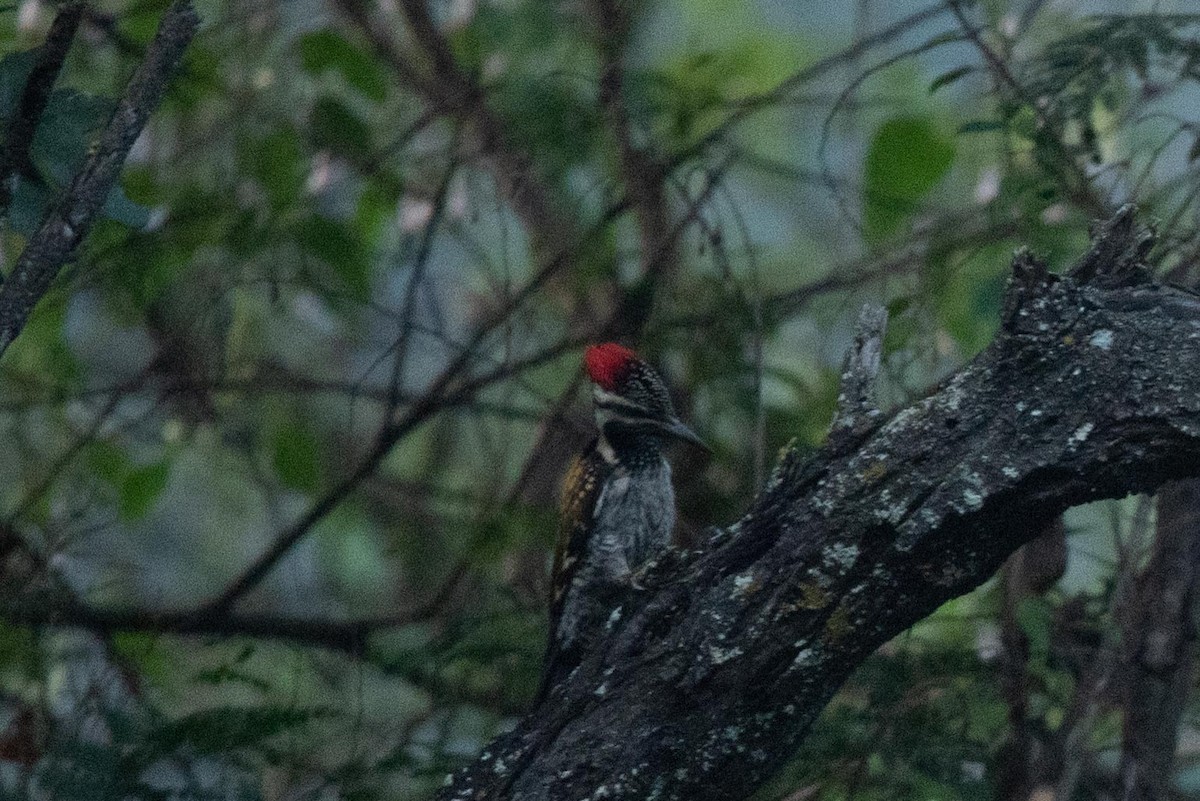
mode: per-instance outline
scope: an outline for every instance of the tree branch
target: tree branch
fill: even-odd
[[[364,650],[368,636],[373,632],[426,619],[421,609],[411,615],[342,621],[291,618],[269,615],[237,614],[198,614],[190,611],[170,612],[142,609],[107,609],[93,606],[64,594],[9,605],[0,613],[7,624],[35,627],[64,627],[84,629],[96,633],[136,632],[190,636],[249,637],[279,640],[359,655]]]
[[[716,534],[702,553],[668,555],[621,599],[608,632],[537,709],[454,778],[443,799],[721,799],[745,797],[789,758],[825,704],[850,673],[879,646],[944,603],[985,581],[1013,551],[1071,505],[1155,488],[1165,481],[1200,473],[1200,375],[1192,368],[1200,354],[1200,294],[1150,283],[1141,261],[1146,242],[1127,206],[1096,232],[1093,253],[1105,253],[1107,261],[1085,259],[1082,271],[1056,277],[1028,255],[1017,259],[1005,301],[1003,326],[992,344],[932,394],[851,437],[835,437],[810,460],[788,450],[768,486],[741,520]]]
[[[0,155],[0,217],[7,215],[19,173],[31,170],[28,152],[67,53],[73,41],[83,14],[84,3],[76,1],[61,6],[38,53],[23,90],[19,105],[11,120],[5,137],[3,151]]]
[[[61,268],[71,257],[88,232],[117,179],[129,151],[152,113],[162,100],[170,78],[199,25],[199,19],[189,0],[176,0],[165,13],[144,59],[135,71],[102,134],[98,144],[74,178],[65,195],[46,215],[22,252],[11,274],[0,288],[0,356],[23,328],[34,307],[46,292]]]
[[[1120,784],[1124,801],[1153,801],[1168,797],[1179,725],[1193,677],[1195,629],[1193,606],[1200,580],[1200,482],[1190,481],[1167,486],[1159,495],[1156,539],[1149,563],[1135,581],[1133,602],[1123,622],[1123,661],[1126,672],[1123,690],[1124,737]]]

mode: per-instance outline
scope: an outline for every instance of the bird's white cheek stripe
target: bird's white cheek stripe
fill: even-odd
[[[596,385],[593,389],[593,396],[596,403],[612,406],[622,406],[635,410],[644,411],[643,407],[619,395],[607,391]]]
[[[602,434],[597,444],[597,448],[606,462],[610,464],[616,464],[617,458],[615,451]]]

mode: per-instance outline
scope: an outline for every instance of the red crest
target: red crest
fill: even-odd
[[[615,391],[618,384],[622,381],[632,365],[638,360],[636,353],[630,349],[617,343],[605,343],[588,347],[585,352],[584,361],[589,378],[606,391]]]

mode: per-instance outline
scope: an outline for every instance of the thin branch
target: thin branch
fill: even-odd
[[[51,488],[65,469],[69,466],[84,448],[93,443],[97,434],[103,425],[108,421],[122,401],[128,394],[118,389],[111,393],[107,401],[83,432],[58,456],[46,471],[44,477],[4,519],[2,524],[11,526],[14,522],[25,516],[44,496]],[[144,381],[150,371],[146,367],[134,381]]]
[[[458,165],[452,162],[445,170],[436,192],[430,217],[421,235],[409,280],[402,303],[399,317],[400,331],[394,347],[395,352],[388,405],[388,419],[394,416],[403,387],[406,364],[415,324],[416,302],[419,290],[424,281],[435,237],[444,215],[446,203]]]
[[[1090,756],[1086,745],[1093,734],[1120,666],[1120,629],[1114,626],[1105,629],[1101,643],[1078,678],[1056,735],[1060,744],[1061,764],[1054,791],[1054,801],[1069,801],[1074,798],[1084,774],[1084,767]],[[1132,600],[1138,563],[1150,524],[1149,518],[1152,507],[1150,499],[1144,496],[1139,499],[1132,521],[1122,537],[1122,526],[1114,525],[1114,536],[1118,559],[1115,575],[1116,579],[1109,601],[1109,615],[1116,620],[1124,617]]]
[[[411,615],[343,621],[308,620],[265,615],[231,614],[197,614],[190,611],[166,613],[147,609],[103,609],[67,598],[41,599],[38,603],[17,604],[0,611],[0,615],[8,624],[35,627],[61,627],[80,628],[100,634],[123,632],[156,633],[189,636],[249,637],[281,640],[355,654],[361,653],[370,634],[376,631],[421,621],[430,617],[421,609]]]
[[[75,37],[84,9],[83,2],[70,2],[61,6],[41,47],[24,87],[19,105],[10,122],[0,159],[0,218],[7,215],[19,174],[30,171],[29,150],[66,56]]]
[[[8,592],[0,603],[0,619],[14,625],[82,628],[100,634],[132,631],[190,636],[199,635],[277,639],[363,656],[367,638],[374,632],[430,620],[442,614],[447,604],[470,571],[469,558],[460,559],[429,598],[421,604],[403,612],[341,621],[293,618],[274,615],[232,614],[201,610],[167,612],[145,609],[104,609],[84,601],[60,579],[47,558],[29,546],[11,525],[0,522],[0,561],[6,586],[11,587],[17,578],[25,585],[22,590]],[[25,567],[21,575],[14,577],[11,560],[16,556],[24,559]]]
[[[10,276],[0,288],[0,356],[22,330],[32,310],[46,292],[62,267],[73,255],[91,227],[117,179],[130,149],[165,94],[168,83],[198,27],[199,19],[189,0],[176,0],[165,13],[145,58],[134,72],[95,149],[75,176],[65,195],[46,215],[21,254]]]

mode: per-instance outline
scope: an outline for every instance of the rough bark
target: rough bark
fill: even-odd
[[[1051,275],[1027,253],[1017,255],[996,341],[928,397],[890,415],[855,414],[812,459],[786,452],[767,486],[741,521],[716,532],[701,552],[669,555],[613,610],[607,631],[573,672],[511,732],[494,741],[476,762],[452,777],[442,799],[733,799],[746,797],[788,759],[835,690],[873,650],[944,603],[982,583],[1019,547],[1070,505],[1154,489],[1165,481],[1200,474],[1200,295],[1151,282],[1141,260],[1152,242],[1127,208],[1096,231],[1092,248],[1068,276]]]

